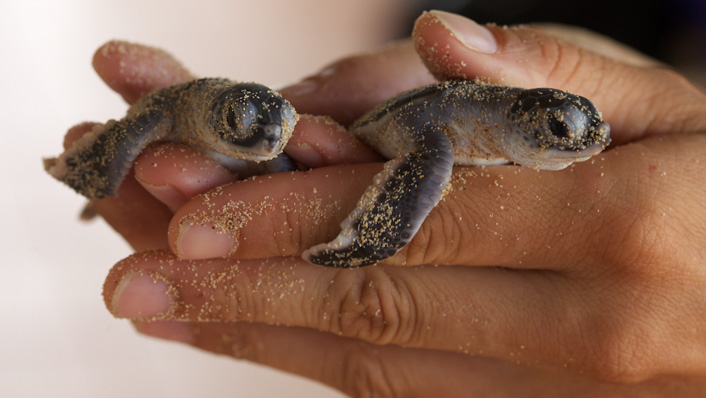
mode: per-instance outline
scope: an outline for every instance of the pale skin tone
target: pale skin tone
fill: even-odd
[[[117,264],[107,277],[104,294],[108,308],[118,316],[132,319],[139,332],[270,366],[317,380],[354,396],[642,396],[697,396],[706,386],[706,248],[706,135],[706,96],[680,75],[618,45],[581,31],[562,40],[538,28],[484,28],[449,15],[428,13],[419,18],[411,41],[342,60],[304,83],[282,91],[300,112],[327,115],[344,124],[398,92],[445,78],[483,78],[491,82],[524,87],[554,87],[592,98],[612,127],[613,147],[593,160],[560,172],[541,172],[509,166],[480,169],[457,168],[451,191],[428,218],[409,246],[383,264],[349,271],[309,265],[298,257],[304,249],[335,237],[341,222],[381,166],[375,154],[349,138],[339,126],[303,116],[288,152],[312,171],[280,174],[229,184],[234,178],[210,160],[179,146],[154,147],[144,152],[117,197],[93,202],[96,209],[139,253]],[[130,103],[151,90],[192,78],[167,54],[141,46],[137,52],[98,51],[93,63],[101,77]],[[220,232],[201,222],[204,216],[241,224],[237,236]],[[68,142],[88,129],[88,124],[70,130]],[[131,76],[130,65],[143,75]]]

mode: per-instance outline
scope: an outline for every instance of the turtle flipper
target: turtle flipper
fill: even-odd
[[[136,157],[147,145],[164,137],[171,128],[171,120],[163,115],[163,111],[154,110],[115,121],[111,121],[104,125],[99,125],[79,139],[59,157],[45,160],[45,168],[52,176],[65,183],[81,194],[89,198],[101,198],[115,195],[120,184],[128,173]]]
[[[265,166],[265,174],[270,174],[291,171],[297,170],[297,167],[294,161],[290,156],[283,152],[276,157],[270,160],[263,162]]]
[[[440,127],[427,126],[415,150],[386,163],[383,171],[376,175],[373,183],[365,192],[355,208],[341,224],[342,231],[333,241],[312,247],[303,253],[303,258],[311,263],[327,266],[344,268],[366,266],[383,260],[393,255],[408,243],[417,232],[423,221],[440,200],[451,175],[453,163],[453,149],[451,143]]]

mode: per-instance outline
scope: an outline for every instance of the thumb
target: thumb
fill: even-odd
[[[431,72],[440,79],[458,78],[463,79],[483,78],[497,84],[525,87],[553,87],[576,93],[591,99],[603,113],[604,117],[611,125],[611,134],[615,143],[620,144],[651,134],[701,132],[706,131],[706,124],[700,116],[706,112],[706,96],[684,78],[673,71],[650,62],[623,62],[614,58],[593,51],[587,45],[596,35],[587,35],[581,46],[576,45],[576,37],[570,42],[540,29],[528,26],[502,27],[492,25],[482,26],[467,18],[446,12],[432,11],[421,15],[416,22],[413,34],[416,49]]]

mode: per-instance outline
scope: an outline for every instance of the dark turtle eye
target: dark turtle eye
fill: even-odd
[[[560,139],[568,138],[569,136],[570,129],[567,123],[559,120],[554,117],[550,117],[548,121],[548,127],[552,134],[556,137]]]
[[[260,124],[257,121],[257,116],[253,115],[249,108],[245,106],[241,109],[233,108],[229,109],[226,115],[226,123],[230,130],[220,130],[218,133],[223,140],[231,144],[243,147],[252,147],[259,144],[264,138],[264,134]]]
[[[217,133],[221,139],[232,144],[245,146],[254,144],[261,138],[257,136],[256,128],[258,125],[258,110],[257,103],[244,97],[240,92],[238,96],[234,95],[227,97],[225,101],[218,104],[221,108],[222,115],[221,124],[222,128],[217,129]]]
[[[228,111],[226,118],[227,125],[232,129],[237,129],[237,123],[234,109],[230,108]]]

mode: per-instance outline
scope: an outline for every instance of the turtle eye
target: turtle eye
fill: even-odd
[[[238,102],[233,103],[228,109],[225,115],[224,122],[227,127],[218,131],[218,134],[222,140],[231,144],[246,147],[251,147],[256,145],[263,140],[263,135],[259,128],[258,117],[255,105],[251,101]]]
[[[253,126],[257,124],[258,114],[258,108],[256,103],[248,100],[235,100],[227,108],[225,122],[232,132],[243,138],[252,134]]]
[[[559,139],[569,138],[570,128],[566,122],[558,120],[556,117],[550,117],[548,121],[548,127],[553,136]]]
[[[238,128],[234,109],[232,108],[231,107],[228,111],[226,118],[226,122],[229,128],[234,129],[234,130]]]

